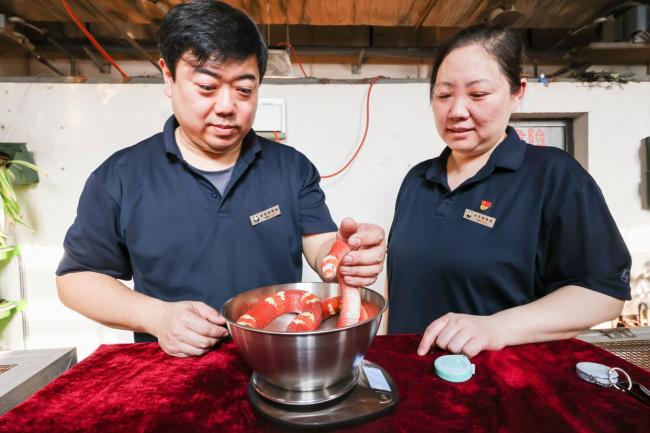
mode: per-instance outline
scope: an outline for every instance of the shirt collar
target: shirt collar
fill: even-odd
[[[174,156],[178,160],[183,160],[183,158],[179,148],[176,142],[175,135],[175,130],[179,125],[174,115],[169,117],[164,126],[163,133],[163,137],[165,148],[166,153],[170,156]]]
[[[175,130],[179,125],[177,120],[173,114],[166,122],[163,129],[163,139],[166,153],[173,158],[179,161],[183,161],[184,159],[176,141],[175,134]],[[246,166],[251,163],[262,149],[262,148],[259,138],[251,128],[244,138],[241,152],[237,162],[243,162]]]
[[[516,171],[522,165],[526,151],[526,143],[521,140],[513,127],[507,125],[506,132],[506,137],[497,147],[490,156],[488,161],[475,177],[479,176],[484,177],[493,171],[497,167],[512,171]],[[447,185],[447,174],[446,170],[447,160],[451,152],[451,148],[447,147],[441,153],[438,158],[433,159],[431,166],[424,175],[427,180],[445,185]]]
[[[514,128],[509,125],[506,129],[507,135],[503,142],[499,145],[493,154],[495,167],[503,168],[512,171],[516,171],[522,164],[525,157],[527,147],[526,142],[521,139]]]

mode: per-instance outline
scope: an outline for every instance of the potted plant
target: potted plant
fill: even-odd
[[[12,257],[20,254],[20,249],[18,245],[12,243],[6,232],[5,227],[7,223],[24,226],[31,229],[22,219],[21,207],[17,198],[14,186],[16,181],[17,172],[28,170],[34,173],[42,172],[39,167],[32,163],[27,161],[15,158],[11,159],[8,154],[0,151],[0,199],[2,202],[2,209],[0,212],[0,262],[4,261]],[[4,299],[0,295],[0,321],[23,309],[25,305],[24,301],[12,301]],[[37,177],[32,176],[29,182],[20,181],[21,184],[28,183],[33,183],[33,179],[39,180]]]

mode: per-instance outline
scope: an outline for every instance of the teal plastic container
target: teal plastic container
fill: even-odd
[[[465,355],[446,355],[437,358],[434,362],[435,373],[441,378],[450,382],[464,382],[470,379],[475,373],[475,365],[471,363]]]

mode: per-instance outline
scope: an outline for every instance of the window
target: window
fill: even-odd
[[[572,119],[562,119],[544,120],[538,119],[532,120],[518,119],[510,121],[510,125],[513,126],[521,138],[527,142],[534,145],[557,147],[573,155],[574,153],[573,140]]]

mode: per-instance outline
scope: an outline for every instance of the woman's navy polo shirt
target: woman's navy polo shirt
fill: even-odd
[[[258,137],[252,130],[245,138],[242,152],[234,167],[231,179],[222,197],[212,184],[184,161],[174,138],[176,119],[172,116],[165,124],[164,131],[134,146],[117,152],[91,174],[81,195],[76,218],[64,241],[65,254],[57,271],[58,275],[79,271],[94,271],[125,280],[133,278],[136,291],[165,301],[198,300],[218,308],[231,297],[243,291],[266,285],[300,281],[302,274],[302,235],[336,231],[319,184],[320,178],[316,169],[306,157],[293,148]],[[280,215],[252,226],[250,216],[279,205]]]
[[[486,315],[531,302],[563,286],[578,285],[621,299],[630,299],[629,274],[631,259],[599,188],[589,174],[569,155],[559,149],[533,146],[522,141],[512,128],[508,126],[506,139],[498,145],[483,168],[453,191],[449,191],[445,163],[451,151],[447,147],[438,158],[422,162],[409,171],[399,192],[388,244],[389,316],[388,328],[390,333],[420,333],[435,319],[449,312]]]

